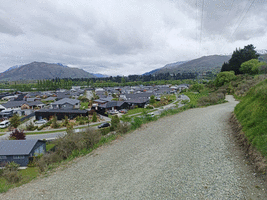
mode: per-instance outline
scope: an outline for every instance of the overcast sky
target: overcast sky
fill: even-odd
[[[261,0],[75,0],[1,0],[0,7],[0,73],[12,66],[26,64],[36,61],[52,63],[62,63],[71,67],[81,68],[91,73],[100,73],[110,75],[118,75],[141,74],[173,62],[188,60],[208,55],[232,53],[235,48],[242,48],[251,43],[258,49],[267,49],[267,0]]]

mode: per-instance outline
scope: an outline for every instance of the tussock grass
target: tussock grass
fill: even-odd
[[[242,129],[246,136],[249,142],[259,151],[267,158],[267,79],[266,79],[250,89],[247,93],[242,99],[242,100],[236,107],[234,112],[235,112],[237,118],[241,124],[243,128]]]

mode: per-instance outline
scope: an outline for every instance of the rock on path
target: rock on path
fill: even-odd
[[[242,153],[232,140],[231,130],[228,124],[228,120],[237,102],[230,96],[228,96],[229,103],[203,108],[192,109],[176,115],[163,118],[129,134],[115,141],[111,144],[95,150],[92,154],[79,159],[64,170],[59,171],[48,177],[35,180],[30,183],[11,190],[5,194],[0,194],[0,199],[72,199],[266,199],[265,186],[253,173],[242,157]]]

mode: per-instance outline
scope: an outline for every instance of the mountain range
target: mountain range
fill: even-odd
[[[219,72],[223,63],[229,61],[230,57],[232,56],[218,55],[212,55],[210,56],[205,56],[195,59],[189,61],[185,61],[168,64],[152,73],[152,74],[167,73],[176,73],[174,74],[180,73],[193,72],[202,73],[208,71]]]
[[[32,63],[20,66],[14,66],[2,73],[0,73],[0,81],[8,81],[29,80],[39,80],[46,79],[65,78],[91,78],[95,77],[95,76],[81,69],[77,68],[71,68],[60,63],[55,63],[36,62],[32,62]]]

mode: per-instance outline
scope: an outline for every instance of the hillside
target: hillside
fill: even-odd
[[[94,77],[93,75],[81,69],[68,67],[61,64],[53,64],[42,62],[32,62],[32,63],[21,66],[20,67],[12,68],[2,73],[0,73],[0,81],[8,81],[29,80],[40,80],[44,79],[65,78],[90,78]]]
[[[209,71],[219,72],[223,63],[228,61],[230,58],[230,56],[214,55],[210,55],[212,56],[204,56],[200,58],[189,61],[182,63],[180,62],[169,64],[159,70],[158,70],[153,74],[166,73],[175,73],[192,72],[196,72],[200,73],[204,72]]]
[[[252,144],[257,150],[261,152],[263,156],[267,157],[267,119],[267,106],[266,102],[267,96],[267,79],[266,79],[250,89],[244,97],[242,98],[240,103],[236,106],[235,111],[236,116],[238,120],[242,126],[242,130],[247,138],[250,144]]]

